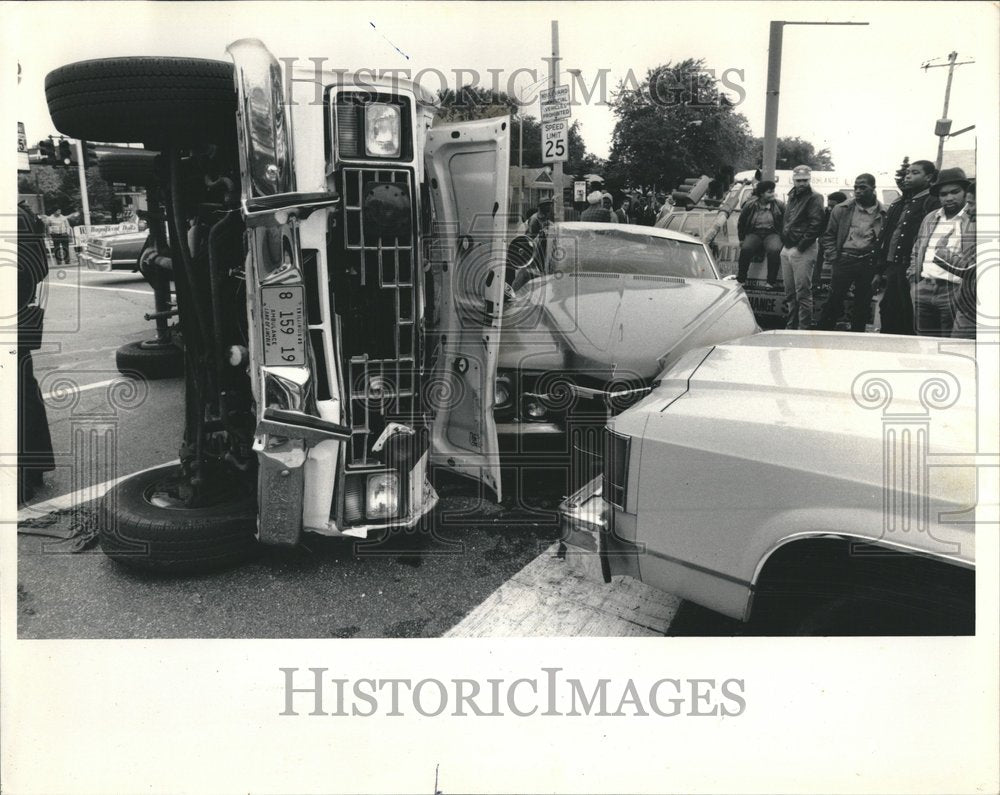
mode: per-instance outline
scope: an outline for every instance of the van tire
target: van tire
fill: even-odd
[[[199,508],[164,508],[153,504],[149,498],[155,491],[179,480],[181,476],[180,465],[172,464],[137,474],[120,482],[107,492],[101,500],[99,538],[102,551],[111,558],[134,569],[171,574],[207,572],[244,562],[260,548],[255,539],[256,517],[256,501],[251,494],[234,493],[211,505]]]
[[[156,380],[184,376],[184,351],[174,343],[164,344],[153,341],[144,341],[122,345],[116,352],[116,367],[122,375],[138,376],[147,380]]]
[[[45,77],[45,91],[52,121],[60,132],[80,140],[143,143],[159,149],[161,144],[178,145],[223,140],[235,134],[236,95],[232,63],[205,59],[159,57],[126,57],[90,60],[74,63],[55,69]]]

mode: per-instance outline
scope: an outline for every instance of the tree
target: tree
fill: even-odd
[[[648,71],[643,81],[638,84],[630,72],[631,84],[620,81],[610,104],[616,118],[607,170],[607,182],[611,187],[632,186],[654,186],[667,191],[689,176],[705,173],[712,175],[728,165],[735,168],[749,167],[754,143],[747,121],[727,96],[719,90],[718,81],[702,60],[687,59],[675,64],[669,62]]]
[[[813,144],[799,137],[780,137],[777,141],[776,169],[783,170],[788,170],[800,165],[805,165],[815,170],[830,171],[835,170],[830,150],[826,148],[816,151]],[[756,138],[754,144],[755,164],[761,164],[763,157],[763,138]]]
[[[518,102],[504,92],[467,85],[456,90],[450,89],[439,90],[438,95],[441,108],[434,121],[435,125],[460,121],[466,121],[507,115],[516,116],[519,110]],[[544,165],[542,158],[542,131],[540,122],[534,116],[524,115],[512,120],[510,135],[510,165],[518,165],[520,135],[523,128],[523,163],[525,167],[540,167]],[[564,167],[565,173],[585,173],[578,170],[588,157],[578,122],[573,122],[568,132],[568,161]]]
[[[18,177],[18,192],[26,194],[42,193],[45,210],[50,213],[58,206],[67,214],[74,213],[82,210],[77,167],[67,168],[36,164],[32,164],[30,173]],[[99,217],[103,216],[112,217],[115,213],[115,204],[117,200],[120,209],[120,200],[115,197],[110,185],[100,174],[99,169],[96,165],[86,169],[86,176],[89,204],[92,216]]]

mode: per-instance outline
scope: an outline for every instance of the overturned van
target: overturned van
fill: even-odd
[[[437,503],[427,472],[433,462],[472,478],[500,496],[500,480],[493,406],[505,252],[509,121],[506,117],[434,127],[435,99],[416,85],[399,79],[358,81],[340,71],[287,74],[259,40],[239,40],[228,47],[229,61],[154,57],[115,58],[69,64],[47,75],[46,93],[53,122],[63,134],[96,142],[138,142],[161,153],[155,162],[163,201],[149,213],[156,260],[173,275],[177,320],[184,343],[185,420],[179,463],[130,477],[108,492],[102,505],[102,549],[116,559],[149,569],[185,571],[225,564],[246,556],[258,542],[293,546],[306,533],[360,537],[419,522]]]

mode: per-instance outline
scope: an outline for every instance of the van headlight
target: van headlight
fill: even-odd
[[[367,485],[366,514],[369,519],[387,518],[397,515],[399,504],[399,477],[397,473],[379,473],[368,476]]]
[[[381,103],[371,103],[365,107],[365,145],[367,155],[377,157],[399,157],[401,152],[401,119],[400,108],[396,105]]]
[[[511,387],[509,379],[505,377],[498,377],[495,381],[495,408],[506,408],[511,400]]]

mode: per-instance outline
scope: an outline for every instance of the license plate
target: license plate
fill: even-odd
[[[305,346],[304,342],[306,325],[304,318],[303,288],[299,284],[290,286],[270,286],[261,288],[261,318],[265,365],[301,365],[305,363]]]

